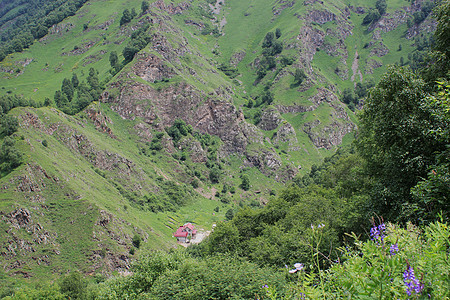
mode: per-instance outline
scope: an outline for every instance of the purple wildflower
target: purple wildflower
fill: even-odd
[[[398,245],[396,244],[392,244],[390,247],[390,255],[392,256],[396,255],[396,254],[399,250]]]
[[[386,228],[384,223],[381,223],[381,224],[377,226],[375,225],[371,228],[370,233],[371,239],[374,241],[378,242],[379,238],[383,243],[385,236],[385,230]]]
[[[417,294],[420,294],[424,287],[416,277],[415,278],[414,270],[409,264],[403,275],[404,282],[406,286],[406,292],[410,297],[413,291]]]
[[[269,288],[267,284],[266,284],[262,286],[262,288],[267,289]]]
[[[322,228],[325,227],[325,224],[322,223],[318,225],[318,228]]]

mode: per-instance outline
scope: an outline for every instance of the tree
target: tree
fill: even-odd
[[[95,90],[99,88],[99,82],[98,73],[95,69],[91,67],[89,70],[89,74],[86,80],[92,90]]]
[[[352,89],[348,88],[345,88],[343,92],[342,99],[341,101],[346,104],[349,104],[355,102],[355,95]]]
[[[447,145],[446,149],[441,152],[436,152],[435,161],[428,170],[427,178],[422,179],[413,189],[412,192],[417,201],[421,203],[426,209],[426,219],[433,220],[438,213],[442,212],[444,217],[448,220],[450,216],[448,214],[450,211],[450,124],[450,85],[445,86],[440,83],[436,94],[426,98],[424,102],[424,107],[429,110],[434,118],[434,121],[429,128],[428,135],[435,137]]]
[[[139,248],[140,248],[141,240],[141,239],[140,235],[136,234],[135,234],[132,239],[132,243],[134,247]]]
[[[65,276],[61,283],[61,292],[67,296],[71,299],[82,299],[82,298],[86,292],[87,283],[86,283],[79,272],[73,272],[66,276]]]
[[[243,174],[241,177],[241,184],[240,186],[243,190],[248,191],[250,187],[250,182],[249,178],[247,174]]]
[[[133,18],[132,15],[128,9],[125,9],[123,12],[122,16],[120,20],[120,26],[125,25],[123,24],[129,23],[132,19]]]
[[[274,37],[274,33],[272,32],[268,32],[265,37],[263,41],[262,46],[264,48],[268,48],[272,46],[272,44]]]
[[[435,13],[437,22],[436,30],[434,34],[434,44],[433,51],[430,58],[428,60],[428,65],[424,72],[424,77],[430,84],[434,85],[436,81],[441,78],[447,79],[450,78],[450,20],[450,5],[449,1],[442,1],[440,6],[435,9]]]
[[[276,28],[275,35],[276,39],[280,38],[282,34],[280,29],[278,28]]]
[[[270,105],[273,101],[273,94],[269,91],[265,91],[262,96],[262,102],[268,104],[266,105]]]
[[[7,115],[3,117],[3,120],[1,120],[0,135],[3,136],[9,136],[16,132],[19,126],[19,123],[16,117],[8,115]]]
[[[77,76],[76,73],[73,73],[71,81],[73,88],[77,88],[79,84],[79,81]]]
[[[435,49],[445,54],[449,59],[450,55],[450,51],[449,47],[450,43],[450,23],[449,19],[450,13],[450,2],[446,1],[443,1],[441,6],[436,9],[436,18],[438,23],[436,28],[435,35]]]
[[[9,172],[20,165],[22,161],[22,155],[15,147],[15,141],[13,137],[8,136],[6,137],[5,137],[2,143],[0,150],[0,171],[5,172]]]
[[[221,172],[220,171],[217,167],[215,167],[210,170],[209,177],[212,183],[219,183],[220,179]]]
[[[47,107],[52,105],[50,98],[46,97],[45,96],[44,105],[45,106]]]
[[[74,93],[72,82],[69,79],[65,78],[64,79],[62,83],[61,89],[62,93],[66,96],[69,102],[73,99]]]
[[[234,213],[232,209],[230,209],[232,208],[228,209],[225,215],[225,218],[228,220],[232,220],[234,216]]]
[[[427,96],[425,82],[415,74],[407,67],[394,67],[389,68],[377,86],[372,89],[366,101],[364,110],[360,118],[360,130],[357,145],[360,155],[367,160],[367,171],[375,180],[375,187],[373,191],[373,205],[379,214],[387,218],[405,220],[412,215],[421,214],[417,210],[417,203],[412,199],[410,191],[421,179],[426,177],[428,167],[434,162],[435,152],[442,152],[446,144],[427,134],[433,121],[433,117],[429,110],[423,108],[423,99]]]
[[[149,3],[146,1],[142,1],[141,5],[141,9],[143,14],[149,9]]]
[[[297,85],[301,85],[304,79],[308,78],[302,69],[296,69],[294,75],[294,84]]]
[[[131,17],[132,19],[136,17],[137,15],[135,8],[132,8],[130,15],[131,13]]]
[[[363,25],[368,25],[380,19],[381,16],[380,15],[378,11],[370,10],[368,14],[364,17],[362,24]]]
[[[139,49],[135,47],[131,47],[127,46],[128,47],[125,47],[122,53],[124,58],[126,62],[130,62],[134,57],[134,56],[138,51],[139,53]]]
[[[387,0],[377,0],[376,3],[376,8],[378,11],[380,15],[381,16],[385,14],[387,6],[386,1]]]
[[[116,51],[112,51],[110,54],[109,58],[110,64],[111,67],[115,69],[117,68],[118,62],[118,58],[117,53]]]
[[[275,41],[272,46],[272,55],[276,55],[282,52],[283,48],[283,46],[281,42],[277,41]]]

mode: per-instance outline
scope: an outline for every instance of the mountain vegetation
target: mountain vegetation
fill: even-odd
[[[0,187],[0,260],[0,297],[7,299],[335,299],[446,299],[450,297],[449,231],[450,160],[449,1],[386,1],[360,2],[203,0],[183,1],[82,1],[59,1],[33,2],[10,0],[0,3]],[[184,248],[172,236],[179,225],[192,222],[205,238]]]

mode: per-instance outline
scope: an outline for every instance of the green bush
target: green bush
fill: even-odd
[[[82,299],[84,295],[86,292],[87,282],[85,281],[80,273],[75,271],[64,277],[60,285],[61,292],[71,299]]]
[[[135,233],[132,239],[132,242],[133,246],[139,249],[140,247],[141,242],[141,238],[140,235],[136,234]]]

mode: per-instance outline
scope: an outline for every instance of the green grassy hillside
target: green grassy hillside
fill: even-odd
[[[425,34],[434,27],[429,18],[409,30],[407,22],[419,8],[406,1],[388,1],[386,12],[377,21],[361,26],[376,1],[357,2],[285,1],[272,0],[244,1],[150,1],[147,11],[141,11],[141,1],[125,0],[92,0],[83,5],[76,14],[49,28],[49,33],[21,52],[8,55],[0,64],[0,96],[18,95],[36,101],[38,108],[16,107],[7,114],[19,120],[19,130],[12,135],[23,163],[11,172],[3,172],[0,181],[0,200],[1,229],[8,234],[0,240],[5,268],[0,277],[8,284],[30,277],[37,281],[50,270],[57,275],[76,269],[86,273],[124,271],[140,251],[133,246],[132,239],[137,235],[143,239],[142,248],[154,249],[176,247],[171,235],[179,225],[189,221],[209,231],[213,223],[225,219],[225,214],[246,205],[257,206],[267,203],[285,183],[297,176],[306,174],[310,168],[335,152],[339,145],[351,143],[357,122],[354,111],[359,99],[351,106],[340,102],[345,89],[365,88],[376,82],[389,64],[408,61],[407,56],[418,46],[414,34]],[[81,88],[95,90],[82,111],[66,109],[87,94]],[[72,94],[65,106],[59,104],[55,92],[66,95],[68,86]],[[137,14],[125,23],[122,18],[125,8]],[[70,80],[75,73],[80,82],[75,84]],[[111,64],[113,53],[118,55],[117,63]],[[249,179],[250,187],[242,185],[245,177]],[[93,84],[91,79],[98,75],[99,82]]]

